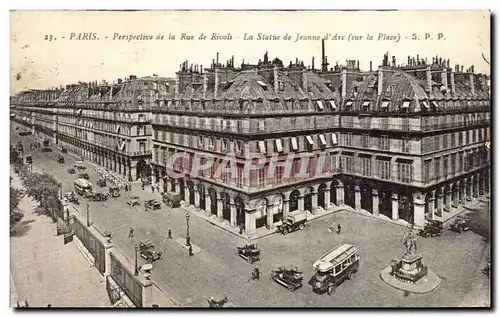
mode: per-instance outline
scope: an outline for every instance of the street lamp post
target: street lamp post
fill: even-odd
[[[138,250],[139,248],[137,244],[134,245],[135,255],[135,268],[134,275],[137,276],[138,276],[138,271],[137,256]]]
[[[186,246],[190,246],[191,245],[190,240],[189,228],[189,224],[190,214],[188,213],[186,213],[187,230],[186,241]]]
[[[90,227],[89,211],[89,205],[87,202],[86,207],[86,215],[87,223],[87,227]]]

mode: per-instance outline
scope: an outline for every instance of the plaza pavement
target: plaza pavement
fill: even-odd
[[[126,204],[128,193],[122,191],[122,197],[102,203],[90,202],[91,220],[100,231],[109,230],[113,235],[113,243],[130,259],[134,258],[134,244],[143,239],[151,239],[159,250],[165,253],[164,259],[154,263],[152,278],[161,288],[183,306],[207,307],[207,298],[227,295],[237,307],[411,307],[453,307],[461,305],[478,292],[477,283],[477,273],[486,244],[480,236],[471,231],[459,234],[446,230],[443,236],[429,239],[417,238],[418,251],[423,255],[424,263],[433,269],[443,280],[440,286],[432,293],[405,297],[403,293],[384,283],[380,278],[380,271],[385,268],[393,257],[401,256],[404,251],[402,240],[405,227],[347,211],[340,211],[309,222],[305,230],[295,232],[286,236],[272,235],[260,238],[258,242],[261,252],[261,262],[257,263],[263,273],[260,281],[249,281],[253,267],[235,254],[236,247],[246,244],[247,240],[217,227],[198,217],[190,217],[190,234],[193,243],[200,247],[201,251],[191,258],[185,249],[175,241],[166,238],[169,227],[172,231],[174,238],[183,238],[186,234],[185,211],[179,208],[171,209],[163,205],[161,210],[145,211],[142,200],[152,196],[148,191],[142,191],[139,184],[134,184],[133,194],[141,197],[141,207],[131,207]],[[307,283],[313,272],[312,263],[339,243],[352,243],[360,248],[361,262],[360,269],[352,281],[347,281],[339,287],[334,295],[315,295]],[[304,271],[304,286],[293,294],[269,279],[269,272],[278,265],[294,264]],[[67,164],[59,164],[53,160],[44,158],[44,154],[38,152],[34,155],[35,169],[41,169],[41,164],[63,182],[64,191],[72,190],[74,175],[70,175],[65,171],[73,162],[66,154]],[[342,234],[329,233],[327,228],[338,224],[342,226]],[[95,183],[99,177],[89,168],[90,179]],[[129,226],[135,229],[135,238],[128,238]],[[83,218],[85,201],[81,199],[84,203],[77,207]],[[480,292],[485,292],[484,287],[479,287]]]

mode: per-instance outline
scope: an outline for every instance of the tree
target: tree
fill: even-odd
[[[24,215],[18,210],[18,205],[23,195],[23,191],[19,189],[11,187],[10,188],[10,227],[12,228],[13,225],[21,220]]]
[[[32,173],[27,171],[25,175],[24,184],[27,190],[27,194],[32,197],[35,201],[39,202],[40,206],[45,208],[47,213],[52,216],[52,211],[55,205],[54,201],[58,201],[57,200],[59,192],[59,188],[60,184],[56,181],[52,175],[45,173],[42,174],[38,173]]]

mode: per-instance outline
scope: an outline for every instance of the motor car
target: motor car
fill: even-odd
[[[170,192],[166,192],[168,193],[163,193],[162,198],[163,202],[170,208],[176,208],[180,206],[180,202],[182,201],[182,198],[180,193]]]
[[[67,169],[68,173],[73,174],[77,173],[76,172],[74,168],[69,168]]]
[[[423,237],[428,238],[436,236],[439,236],[443,234],[443,222],[442,222],[438,220],[427,220],[427,222],[424,226],[424,228],[419,231],[419,235]]]
[[[138,196],[130,196],[127,201],[127,204],[133,207],[135,206],[139,206],[140,204],[140,200]]]
[[[154,210],[159,209],[161,209],[161,203],[158,201],[154,199],[150,199],[145,201],[145,208],[148,209]]]
[[[291,213],[284,219],[282,224],[277,226],[277,232],[281,233],[285,235],[290,232],[292,232],[298,230],[302,230],[305,228],[305,224],[307,221],[307,215],[306,211],[297,211],[292,213]]]
[[[139,246],[140,256],[149,262],[153,262],[162,258],[162,252],[158,251],[155,250],[155,247],[151,240],[147,239],[149,240],[146,240],[140,241]]]
[[[62,148],[61,151],[63,153],[67,153],[67,149],[66,148]]]
[[[107,201],[107,195],[103,193],[97,192],[96,192],[90,197],[89,198],[93,201]]]
[[[247,262],[252,263],[256,262],[260,260],[260,250],[256,244],[246,244],[245,246],[241,247],[237,247],[236,254],[247,261]]]
[[[79,204],[79,202],[78,198],[74,192],[66,192],[64,196],[67,200],[68,201],[73,203],[77,205]]]
[[[120,196],[120,188],[117,186],[112,186],[108,188],[110,189],[109,190],[108,195],[111,197],[115,198]]]
[[[57,159],[58,163],[63,164],[65,163],[65,160],[63,156],[61,155],[59,155]]]
[[[89,177],[88,173],[81,173],[77,176],[80,178],[87,179],[87,180],[91,178]]]
[[[45,147],[40,150],[43,152],[52,152],[52,148],[48,147]]]
[[[26,156],[26,163],[28,164],[32,164],[33,162],[32,156],[30,155],[31,156]]]
[[[106,187],[107,184],[105,179],[100,179],[97,181],[97,185],[100,187]]]
[[[471,226],[470,225],[470,218],[466,216],[460,216],[460,215],[456,217],[454,221],[450,226],[450,230],[453,231],[460,233],[470,230]]]
[[[275,270],[272,270],[270,277],[272,280],[285,287],[290,291],[294,291],[302,287],[303,273],[299,271],[297,267],[292,266],[290,267],[281,267]]]

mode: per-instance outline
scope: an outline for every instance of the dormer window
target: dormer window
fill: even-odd
[[[285,86],[283,81],[280,81],[279,84],[279,89],[280,91],[284,91],[285,90]]]
[[[368,101],[364,101],[362,105],[363,109],[364,110],[368,110],[369,106],[370,108],[370,103],[372,102]]]
[[[352,108],[353,101],[347,101],[345,105],[345,107],[348,111],[349,110]]]
[[[323,110],[324,109],[323,102],[321,100],[317,100],[316,103],[319,109],[319,110]]]

